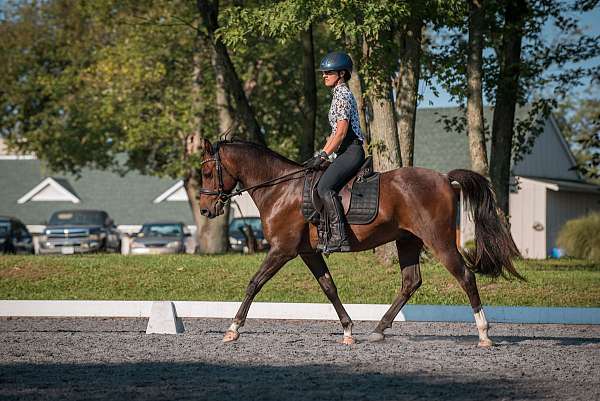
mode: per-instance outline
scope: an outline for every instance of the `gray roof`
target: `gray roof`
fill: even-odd
[[[32,160],[0,160],[0,215],[7,215],[17,217],[27,225],[42,224],[49,219],[51,213],[60,209],[101,209],[107,211],[117,225],[141,224],[146,221],[167,220],[183,221],[188,224],[194,224],[188,203],[179,201],[165,201],[158,204],[153,203],[153,200],[175,184],[175,180],[145,176],[132,172],[123,177],[111,172],[85,169],[80,178],[69,174],[57,174],[47,170],[39,160]],[[80,199],[80,203],[50,201],[41,202],[28,202],[18,205],[17,200],[30,191],[49,175]]]
[[[420,167],[424,167],[444,172],[459,168],[469,168],[470,164],[469,145],[466,131],[461,133],[446,131],[442,122],[444,118],[458,118],[461,114],[458,108],[428,108],[424,109],[419,109],[416,116],[414,154],[414,165]]]

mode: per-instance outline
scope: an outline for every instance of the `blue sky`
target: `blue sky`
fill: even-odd
[[[420,83],[419,91],[423,96],[423,100],[419,103],[418,107],[446,107],[457,106],[457,104],[451,101],[450,96],[440,87],[437,88],[440,93],[439,97],[434,96],[430,87],[427,87],[424,83]],[[600,7],[597,6],[595,9],[586,13],[582,16],[580,18],[581,27],[584,33],[591,35],[600,35]],[[600,58],[596,58],[581,64],[583,66],[589,67],[593,66],[600,67]],[[555,30],[549,27],[545,29],[545,33],[550,38],[556,36]],[[595,97],[600,97],[600,93],[592,94],[585,93],[584,89],[580,88],[576,93],[584,96],[595,95]]]

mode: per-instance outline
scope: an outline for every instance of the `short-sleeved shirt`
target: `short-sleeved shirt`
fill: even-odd
[[[332,134],[336,133],[337,121],[342,120],[348,120],[353,132],[359,140],[364,141],[364,137],[360,128],[360,123],[356,101],[347,84],[343,83],[344,84],[339,84],[333,88],[333,96],[328,116],[332,131]]]

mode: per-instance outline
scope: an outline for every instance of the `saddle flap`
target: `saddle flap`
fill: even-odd
[[[373,161],[372,157],[367,157],[358,172],[339,192],[339,194],[344,212],[350,224],[367,224],[374,219],[377,214],[379,193],[379,173],[373,172]],[[306,220],[314,224],[318,224],[319,220],[319,211],[321,211],[323,206],[322,202],[317,193],[316,187],[320,178],[323,174],[322,170],[318,171],[312,171],[306,174],[303,189],[302,212]]]

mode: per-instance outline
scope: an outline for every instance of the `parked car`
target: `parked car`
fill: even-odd
[[[187,250],[185,245],[187,238],[191,236],[190,232],[185,224],[180,222],[156,222],[144,224],[139,232],[133,238],[130,245],[131,254],[166,254],[183,253]]]
[[[104,251],[115,252],[120,252],[120,234],[117,230],[113,220],[104,210],[61,210],[53,213],[39,242],[39,254],[68,254]]]
[[[0,253],[7,254],[34,254],[34,248],[31,234],[23,223],[18,219],[10,217],[0,216]]]
[[[248,230],[251,229],[253,235],[256,240],[256,250],[263,250],[269,247],[267,240],[265,239],[261,221],[259,217],[243,217],[239,218],[233,218],[230,222],[228,231],[230,248],[234,251],[238,251],[243,252],[248,251]]]

